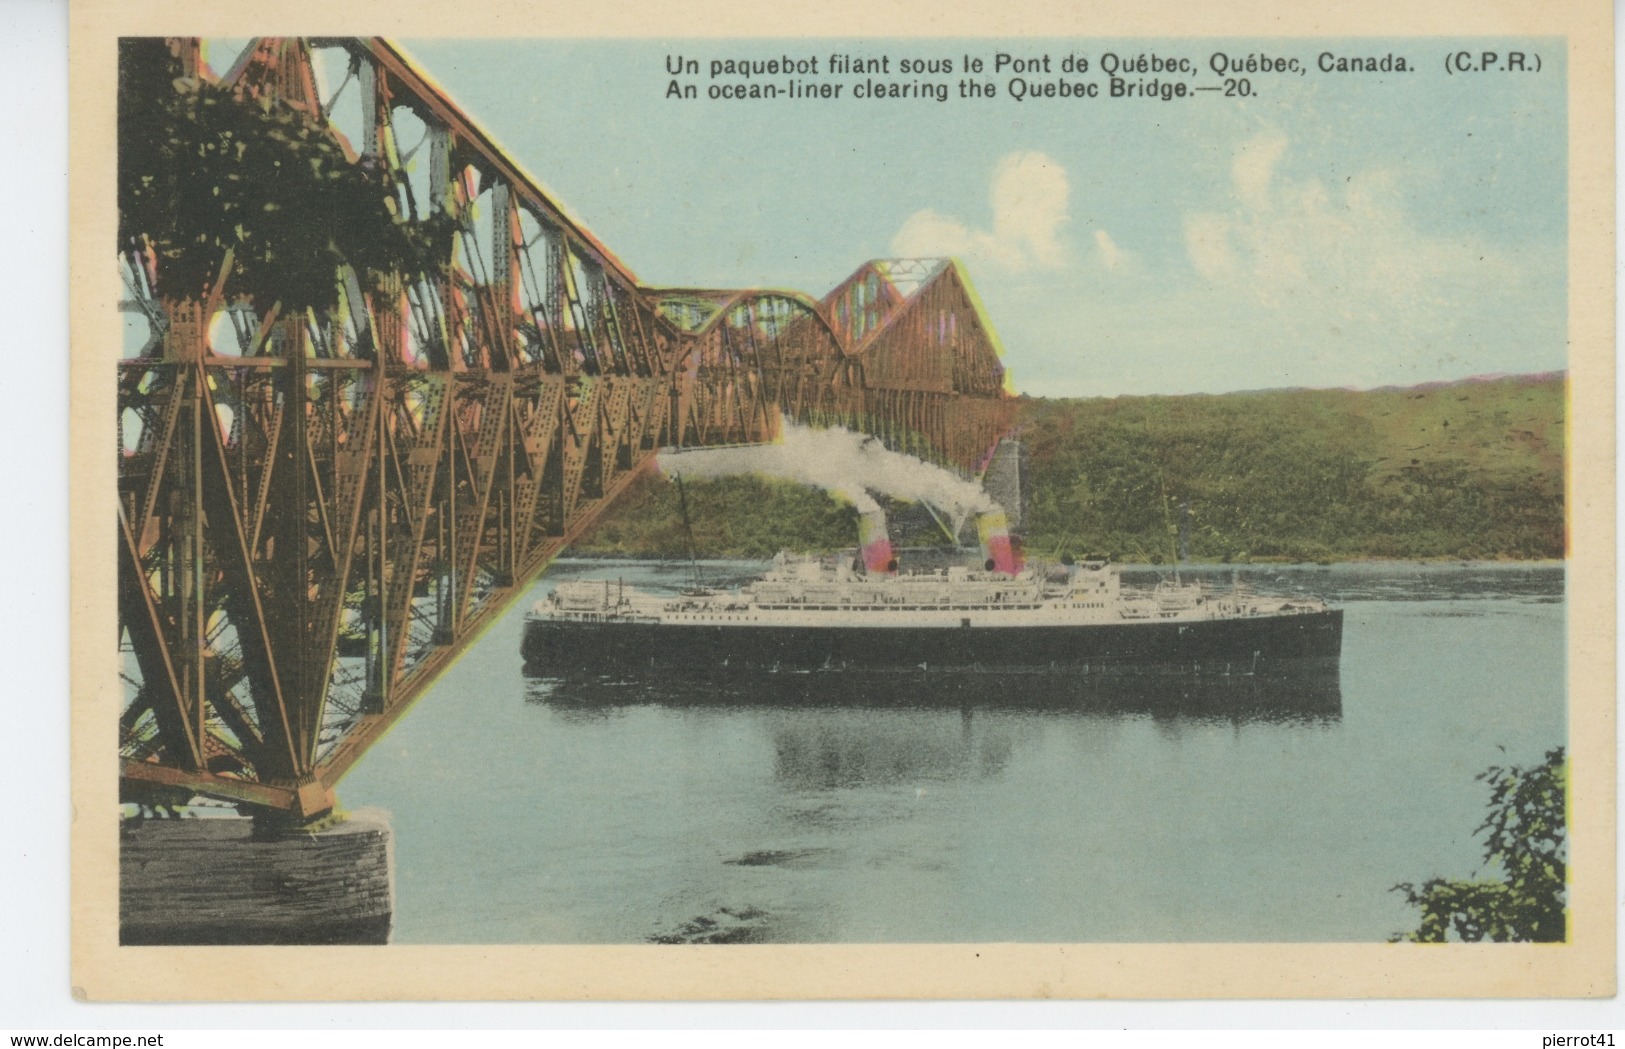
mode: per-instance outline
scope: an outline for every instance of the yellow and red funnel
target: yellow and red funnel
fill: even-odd
[[[880,509],[863,511],[859,516],[859,537],[862,560],[867,573],[873,575],[894,573],[896,569],[895,561],[884,514]]]
[[[978,535],[986,557],[994,571],[1015,575],[1021,571],[1023,559],[1018,539],[1010,535],[1007,516],[1002,509],[995,509],[979,515],[977,519]]]

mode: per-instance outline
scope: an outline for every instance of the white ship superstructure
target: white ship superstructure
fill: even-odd
[[[738,627],[996,627],[1094,625],[1139,621],[1190,622],[1325,612],[1325,603],[1314,598],[1271,598],[1244,589],[1220,590],[1197,583],[1166,582],[1151,588],[1124,587],[1119,567],[1101,559],[1047,569],[1031,566],[1014,573],[955,567],[916,572],[860,572],[845,558],[800,557],[781,553],[761,578],[736,590],[691,589],[670,596],[633,589],[613,581],[565,581],[533,609],[533,619],[598,623],[620,621]]]

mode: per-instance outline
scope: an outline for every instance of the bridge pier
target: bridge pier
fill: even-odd
[[[392,923],[394,878],[392,836],[386,812],[365,809],[303,825],[276,816],[184,819],[126,819],[120,827],[120,943],[124,945],[277,944],[387,944]]]

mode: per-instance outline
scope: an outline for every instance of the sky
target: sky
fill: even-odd
[[[1551,40],[1473,40],[1474,49],[1540,54],[1542,71],[1446,75],[1444,59],[1460,42],[1400,41],[1168,40],[899,40],[667,41],[401,40],[402,46],[529,172],[647,284],[792,287],[818,298],[870,257],[956,255],[963,260],[999,335],[1016,390],[1044,397],[1209,392],[1294,386],[1364,388],[1566,367],[1567,110],[1562,46]],[[1206,91],[1186,100],[1010,98],[1008,72],[977,77],[1000,88],[998,98],[957,98],[963,55],[992,59],[996,51],[1052,56],[1051,73],[1027,79],[1109,82],[1099,69],[1103,54],[1187,56],[1197,69],[1188,85],[1223,85],[1209,65],[1211,54],[1298,57],[1305,74],[1250,74],[1251,98]],[[846,83],[842,100],[713,101],[711,61],[819,57],[819,81]],[[891,58],[891,80],[947,83],[950,99],[851,99],[856,77],[829,76],[830,54]],[[1319,52],[1407,58],[1412,73],[1333,74],[1316,69]],[[698,100],[668,99],[668,62],[699,61]],[[955,59],[953,75],[897,76],[901,57]],[[1092,71],[1081,78],[1057,73],[1062,55],[1085,55]]]

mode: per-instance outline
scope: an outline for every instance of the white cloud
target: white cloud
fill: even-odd
[[[1118,246],[1108,232],[1102,229],[1095,229],[1094,237],[1101,263],[1109,270],[1117,270],[1124,260],[1124,253]]]
[[[1266,131],[1244,142],[1238,149],[1232,163],[1232,175],[1237,193],[1244,205],[1254,210],[1267,210],[1269,205],[1268,192],[1277,165],[1286,151],[1287,143],[1285,136],[1276,131]]]
[[[1190,265],[1215,288],[1318,327],[1346,322],[1384,320],[1410,324],[1441,304],[1441,288],[1463,283],[1516,282],[1519,273],[1511,260],[1480,243],[1430,236],[1418,230],[1406,212],[1397,176],[1378,168],[1350,175],[1330,186],[1316,178],[1294,180],[1278,170],[1289,144],[1279,132],[1264,132],[1238,146],[1232,167],[1233,206],[1227,211],[1192,211],[1184,216],[1185,249]]]
[[[1009,154],[997,164],[989,190],[993,216],[992,230],[978,230],[955,218],[925,208],[909,217],[893,239],[891,249],[898,257],[951,255],[982,260],[1008,270],[1054,270],[1066,265],[1068,253],[1060,234],[1068,219],[1069,184],[1065,170],[1046,154],[1031,151]]]

